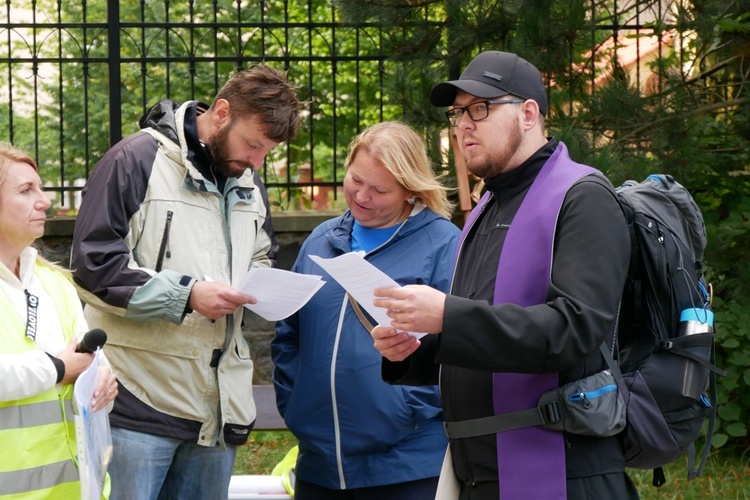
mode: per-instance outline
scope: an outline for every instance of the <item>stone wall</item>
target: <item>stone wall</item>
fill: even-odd
[[[338,215],[338,212],[326,211],[292,213],[288,212],[273,213],[273,223],[280,246],[278,261],[278,268],[290,269],[296,258],[302,243],[312,230],[322,222]],[[271,384],[272,366],[270,358],[270,344],[274,334],[274,324],[264,320],[246,309],[243,327],[243,333],[252,351],[255,363],[254,384]],[[75,222],[75,217],[55,217],[49,219],[46,225],[44,237],[37,243],[44,257],[64,265],[69,264],[70,249]]]

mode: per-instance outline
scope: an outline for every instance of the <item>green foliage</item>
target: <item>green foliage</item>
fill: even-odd
[[[248,443],[237,448],[237,455],[233,473],[237,475],[250,474],[270,474],[275,466],[280,462],[291,448],[299,443],[289,431],[252,431]]]
[[[308,104],[299,137],[269,157],[264,178],[341,184],[348,144],[359,131],[376,122],[401,118],[403,98],[383,83],[396,76],[402,67],[387,62],[383,56],[383,27],[343,25],[330,1],[318,0],[303,2],[268,1],[247,6],[237,0],[222,0],[198,7],[194,2],[120,2],[119,52],[120,56],[121,127],[123,136],[139,130],[138,120],[158,99],[169,98],[182,102],[193,98],[210,104],[215,94],[232,73],[262,61],[289,72],[290,79],[300,86],[300,95]],[[45,96],[39,106],[17,106],[0,117],[1,130],[11,130],[12,119],[15,144],[36,152],[44,178],[59,184],[78,178],[85,178],[110,145],[109,88],[109,53],[112,42],[108,37],[106,3],[39,1],[33,5],[38,20],[45,20],[37,30],[17,29],[9,45],[0,40],[0,51],[6,48],[13,57],[36,56],[51,60],[40,68],[30,65],[22,77],[15,74],[23,66],[14,62],[13,87],[19,99],[32,104],[35,95]],[[277,207],[312,208],[309,188],[285,190],[271,189]],[[14,5],[10,17],[19,15]],[[6,75],[0,71],[0,85]]]

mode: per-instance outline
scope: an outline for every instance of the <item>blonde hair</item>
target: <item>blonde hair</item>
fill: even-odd
[[[0,143],[0,187],[4,184],[12,164],[17,162],[26,163],[33,167],[38,173],[38,167],[35,161],[26,153],[18,149],[7,143]]]
[[[38,172],[38,166],[32,157],[23,151],[18,149],[7,143],[0,143],[0,187],[4,184],[13,163],[25,163],[31,166]],[[37,261],[44,265],[61,272],[67,276],[70,276],[70,271],[56,263],[48,260],[42,257],[41,253],[37,253]]]
[[[379,123],[368,128],[358,135],[350,145],[345,164],[347,170],[361,149],[366,149],[372,158],[381,164],[393,174],[399,184],[427,206],[432,211],[450,220],[452,215],[453,205],[447,198],[448,189],[442,184],[432,169],[424,142],[412,128],[401,122],[392,121]]]

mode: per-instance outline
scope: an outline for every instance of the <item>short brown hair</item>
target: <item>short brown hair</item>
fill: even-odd
[[[233,118],[242,118],[257,117],[264,124],[266,135],[274,142],[282,142],[295,138],[300,125],[300,103],[297,96],[297,87],[288,81],[284,73],[267,65],[255,65],[232,76],[220,90],[213,101],[223,99],[228,102]]]

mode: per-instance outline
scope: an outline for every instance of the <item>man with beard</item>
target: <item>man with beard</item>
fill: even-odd
[[[485,180],[486,191],[464,226],[450,295],[420,284],[376,291],[375,306],[387,308],[391,323],[372,330],[375,345],[383,356],[382,375],[390,383],[421,385],[439,381],[454,474],[460,486],[460,499],[575,498],[638,498],[637,492],[626,474],[619,436],[593,437],[546,429],[540,425],[554,416],[535,409],[542,393],[607,369],[599,346],[613,347],[618,308],[628,266],[630,244],[626,223],[610,182],[595,169],[571,161],[564,143],[545,136],[544,121],[548,109],[545,87],[538,69],[514,54],[489,50],[478,55],[457,80],[437,84],[429,94],[432,105],[449,107],[446,115],[456,134],[458,149],[471,172]],[[405,332],[428,333],[419,340]]]
[[[98,163],[83,190],[83,198],[74,233],[71,261],[75,281],[86,304],[85,313],[89,326],[106,330],[108,356],[119,381],[119,393],[110,416],[114,453],[110,469],[113,498],[226,498],[237,446],[246,443],[256,415],[252,394],[252,360],[241,330],[243,305],[256,300],[233,289],[251,266],[273,266],[278,248],[272,228],[266,192],[253,168],[260,168],[269,149],[297,135],[300,107],[295,88],[282,73],[263,64],[235,74],[218,93],[210,106],[194,100],[181,104],[164,99],[147,111],[140,121],[142,130],[113,146]]]

